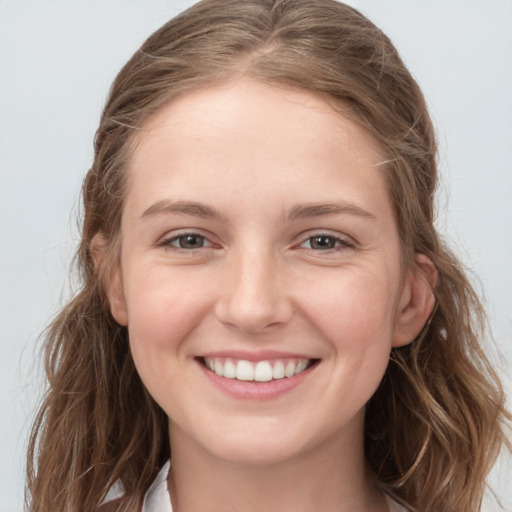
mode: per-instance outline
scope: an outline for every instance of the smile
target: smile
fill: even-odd
[[[290,378],[303,372],[314,364],[316,360],[312,359],[287,358],[271,360],[252,361],[223,357],[204,357],[202,360],[203,364],[212,372],[221,377],[242,381],[269,382],[269,381]]]

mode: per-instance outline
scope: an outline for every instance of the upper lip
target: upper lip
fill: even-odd
[[[199,355],[198,357],[207,358],[229,358],[239,360],[244,360],[256,362],[266,360],[289,359],[302,359],[306,360],[313,359],[318,359],[308,355],[295,352],[289,352],[270,350],[251,351],[241,350],[219,350],[217,351],[210,351]]]

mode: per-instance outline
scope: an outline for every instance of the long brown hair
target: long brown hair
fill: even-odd
[[[437,182],[435,135],[423,96],[388,38],[359,12],[334,0],[204,0],[167,23],[150,37],[123,68],[114,83],[95,138],[95,158],[83,184],[83,233],[76,260],[82,287],[70,303],[58,315],[46,333],[45,360],[49,386],[32,431],[28,457],[28,509],[35,512],[70,512],[97,509],[107,490],[119,480],[127,491],[119,509],[136,510],[160,467],[170,455],[165,414],[146,391],[134,368],[125,330],[111,316],[101,281],[118,254],[126,170],[134,134],[153,113],[177,96],[196,88],[244,76],[278,87],[291,87],[309,91],[367,128],[387,152],[386,171],[406,264],[414,266],[414,253],[427,254],[439,272],[435,310],[420,336],[408,346],[394,349],[383,381],[367,407],[365,438],[367,459],[377,476],[381,489],[414,512],[474,512],[480,509],[486,477],[505,439],[502,426],[507,417],[501,385],[482,349],[485,317],[481,305],[458,261],[442,242],[434,227],[434,194]],[[89,249],[93,237],[102,232],[108,246],[108,258],[96,269]]]

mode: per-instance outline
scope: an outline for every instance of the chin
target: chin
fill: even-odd
[[[283,447],[275,448],[269,447],[267,443],[250,443],[250,446],[239,447],[231,446],[224,447],[212,454],[222,460],[228,463],[244,466],[267,466],[281,463],[294,458],[296,450],[283,450]]]
[[[286,429],[280,429],[280,433],[270,433],[262,434],[262,430],[246,430],[240,432],[240,435],[232,433],[221,440],[217,439],[215,444],[209,442],[207,445],[213,455],[222,460],[236,464],[250,466],[250,465],[257,466],[277,464],[296,458],[308,450],[308,448],[304,441],[296,438]]]

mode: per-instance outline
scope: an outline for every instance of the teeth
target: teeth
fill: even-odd
[[[310,360],[302,359],[265,360],[257,362],[253,362],[245,360],[234,360],[230,358],[218,357],[212,358],[204,358],[204,362],[207,368],[218,375],[231,379],[236,379],[242,381],[249,381],[266,382],[279,379],[292,377],[301,373],[308,367]]]
[[[306,369],[307,363],[307,361],[301,360],[297,365],[295,369],[295,375],[296,375],[302,372]]]
[[[249,361],[239,360],[236,367],[236,380],[249,381],[254,380],[254,369],[252,365]],[[218,375],[222,375],[216,372]]]
[[[271,364],[267,361],[261,361],[256,364],[254,374],[254,380],[256,381],[263,382],[272,380],[273,374]]]
[[[226,360],[223,371],[223,376],[227,378],[232,378],[230,379],[236,378],[236,374],[237,372],[235,364],[230,360]]]
[[[291,377],[295,374],[295,370],[296,366],[294,362],[290,361],[286,366],[284,372],[286,377]]]
[[[224,374],[224,368],[221,362],[217,360],[214,364],[214,372],[218,375],[223,376]]]
[[[274,365],[273,369],[272,376],[275,379],[280,379],[284,378],[285,374],[285,372],[284,365],[282,361],[277,361]]]

